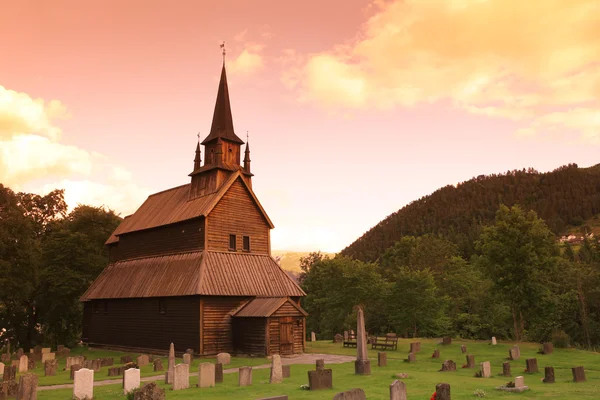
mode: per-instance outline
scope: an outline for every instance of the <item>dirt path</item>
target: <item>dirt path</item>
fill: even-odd
[[[327,354],[303,354],[298,356],[282,358],[282,365],[309,364],[314,364],[317,359],[324,359],[326,364],[336,364],[354,361],[356,357],[351,356]],[[42,386],[38,386],[38,391],[74,388],[72,384],[61,384],[63,385]],[[123,383],[121,378],[117,379],[105,380],[102,381],[94,382],[94,386],[103,386]],[[141,382],[158,381],[164,379],[164,374],[160,375],[141,377]],[[238,373],[238,368],[230,368],[223,371],[225,374]],[[270,368],[271,364],[263,364],[265,365],[254,366],[253,369],[263,369]],[[197,376],[197,372],[195,373],[190,373],[190,376]]]

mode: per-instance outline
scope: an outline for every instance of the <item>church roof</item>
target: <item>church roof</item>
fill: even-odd
[[[226,193],[231,186],[238,178],[245,186],[271,228],[274,227],[268,216],[253,192],[241,177],[242,171],[238,170],[225,181],[217,191],[197,198],[189,199],[190,184],[177,187],[151,195],[147,199],[138,209],[135,213],[125,218],[105,243],[109,244],[118,242],[118,236],[126,233],[148,229],[209,215],[212,210]]]
[[[164,297],[198,295],[227,296],[248,296],[271,297],[305,296],[304,291],[281,268],[271,256],[264,254],[206,251],[193,252],[133,259],[120,261],[110,264],[99,276],[81,298],[81,302],[97,299]]]
[[[203,141],[202,146],[216,139],[221,138],[239,144],[245,144],[234,132],[231,108],[226,75],[225,65],[223,65],[218,90],[210,133]]]
[[[237,309],[232,315],[236,317],[270,317],[286,303],[291,304],[297,311],[297,313],[305,316],[309,315],[305,311],[288,297],[283,297],[279,298],[275,297],[276,298],[256,298],[247,302]]]

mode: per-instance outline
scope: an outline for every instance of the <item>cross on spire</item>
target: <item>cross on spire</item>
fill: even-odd
[[[222,48],[223,64],[225,64],[225,58],[226,54],[225,41],[223,41],[220,45],[221,50]]]

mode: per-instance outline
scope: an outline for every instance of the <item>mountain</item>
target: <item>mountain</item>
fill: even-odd
[[[580,168],[575,164],[570,164],[546,173],[541,173],[533,169],[509,171],[505,174],[481,175],[455,186],[449,185],[441,188],[429,195],[412,202],[384,219],[343,250],[340,254],[365,261],[374,261],[389,247],[405,235],[419,236],[427,233],[440,235],[457,244],[463,255],[467,257],[473,253],[474,242],[478,237],[483,227],[493,222],[497,210],[500,204],[510,206],[518,204],[525,209],[532,209],[545,220],[551,230],[558,235],[563,234],[600,214],[600,164],[587,168]]]
[[[301,272],[300,265],[300,258],[308,256],[311,252],[299,252],[280,250],[272,250],[272,256],[277,260],[278,258],[279,263],[283,270],[298,274]],[[336,254],[331,253],[327,253],[321,252],[323,255],[327,255],[332,257]]]

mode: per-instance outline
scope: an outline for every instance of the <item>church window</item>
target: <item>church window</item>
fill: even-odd
[[[250,237],[248,236],[243,236],[243,251],[248,252],[250,252]]]
[[[162,314],[166,314],[166,300],[164,299],[159,299],[159,313]]]
[[[229,237],[229,249],[230,251],[234,251],[237,249],[236,236],[235,234],[230,234]]]

